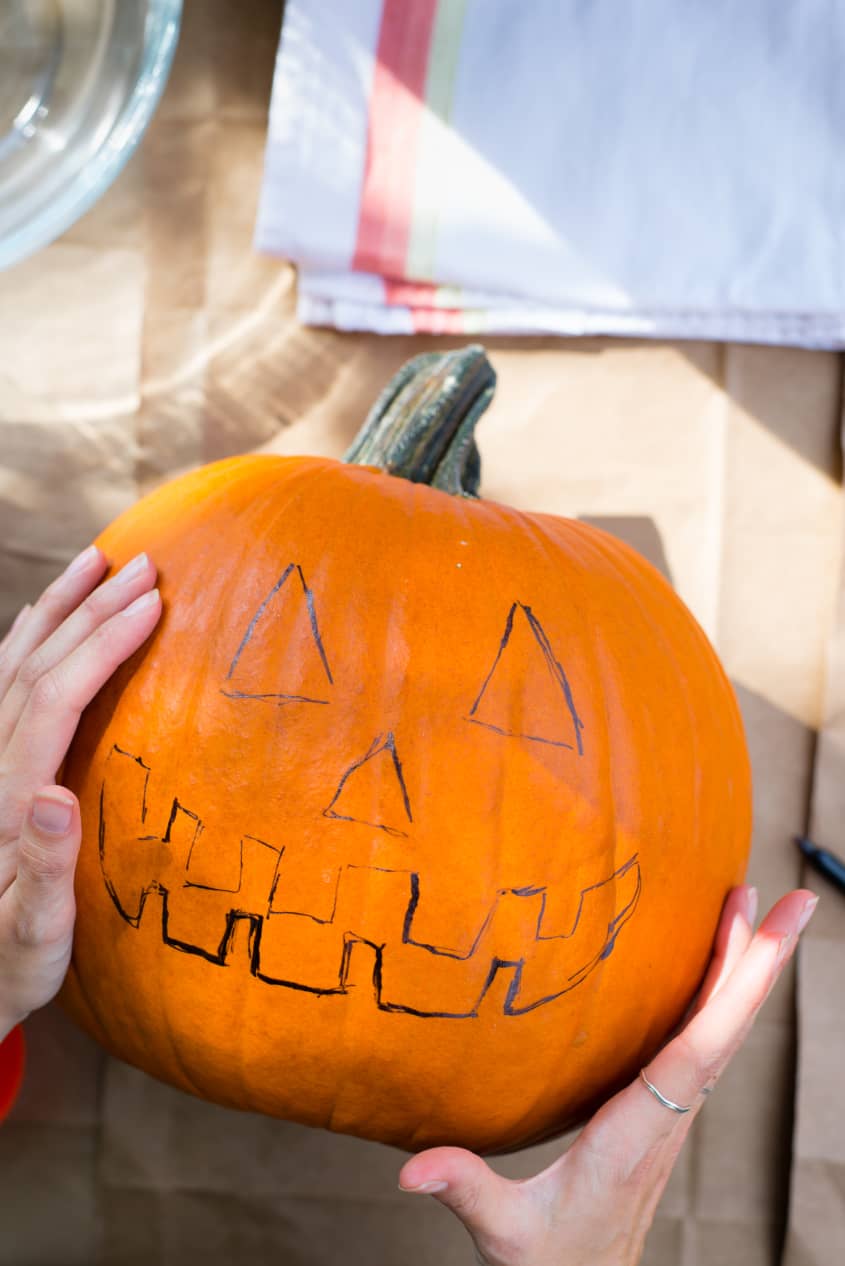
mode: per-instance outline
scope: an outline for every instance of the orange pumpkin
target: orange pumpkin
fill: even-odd
[[[725,893],[743,877],[749,845],[751,784],[741,722],[731,686],[700,627],[661,576],[627,546],[589,525],[479,501],[473,424],[492,393],[492,371],[479,348],[412,361],[382,396],[346,461],[254,455],[219,462],[164,485],[116,521],[99,540],[116,568],[145,548],[158,565],[165,612],[154,636],[87,709],[66,765],[65,780],[81,799],[85,833],[77,876],[78,924],[64,1002],[109,1051],[169,1083],[212,1100],[416,1149],[441,1142],[500,1151],[557,1133],[580,1119],[637,1071],[677,1024],[702,977]]]

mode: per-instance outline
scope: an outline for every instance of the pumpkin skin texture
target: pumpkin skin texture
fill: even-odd
[[[81,802],[84,837],[77,873],[78,928],[62,1002],[111,1053],[182,1089],[218,1102],[414,1149],[451,1142],[487,1153],[515,1148],[569,1128],[636,1074],[680,1020],[704,974],[724,897],[744,875],[750,836],[750,777],[742,726],[732,689],[705,635],[663,578],[628,546],[589,525],[459,497],[373,469],[324,459],[251,456],[216,463],[162,486],[119,518],[98,540],[115,570],[144,548],[158,565],[165,614],[151,639],[112,679],[84,715],[63,775]]]

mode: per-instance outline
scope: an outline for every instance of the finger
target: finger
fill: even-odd
[[[145,554],[140,554],[107,582],[95,588],[44,641],[35,646],[23,660],[0,706],[0,750],[6,744],[17,723],[31,693],[41,678],[52,670],[114,613],[126,607],[141,593],[149,589],[155,580],[155,569]]]
[[[21,626],[27,615],[31,609],[31,604],[26,604],[18,613],[6,633],[0,641],[0,654],[9,643],[14,636],[16,632]]]
[[[33,688],[4,754],[4,763],[9,772],[10,794],[29,797],[34,787],[52,780],[66,753],[83,711],[119,665],[137,650],[151,633],[161,613],[160,593],[154,589],[140,595],[134,602],[99,626],[60,663],[41,677]]]
[[[59,577],[48,586],[24,618],[15,624],[0,648],[0,700],[4,697],[24,661],[62,622],[101,578],[106,569],[107,561],[97,546],[90,546],[76,557]]]
[[[715,937],[713,955],[704,980],[693,1008],[693,1015],[699,1011],[724,983],[751,942],[758,903],[757,889],[744,885],[731,890],[726,900]]]
[[[481,1158],[464,1149],[449,1147],[440,1147],[420,1153],[404,1165],[399,1176],[400,1189],[408,1192],[433,1195],[456,1215],[475,1239],[484,1241],[486,1248],[497,1242],[503,1246],[508,1238],[516,1235],[520,1228],[520,1211],[527,1202],[521,1188],[493,1171]]]
[[[14,931],[16,943],[25,950],[45,946],[57,946],[62,955],[66,941],[68,954],[75,912],[74,887],[74,872],[81,839],[81,830],[78,803],[71,792],[59,786],[49,786],[41,789],[33,799],[23,827],[17,852],[17,870],[13,888],[15,916]]]
[[[646,1072],[648,1079],[667,1097],[680,1106],[700,1106],[701,1096],[710,1090],[745,1037],[755,1017],[793,952],[799,935],[811,917],[818,898],[807,890],[796,890],[780,900],[764,919],[758,931],[731,971],[705,1005],[686,1026],[651,1062]],[[641,1083],[635,1083],[626,1093],[636,1093],[644,1110],[656,1121],[661,1113],[663,1122],[672,1115]]]
[[[806,890],[795,890],[776,903],[719,988],[677,1036],[666,1045],[644,1070],[649,1081],[671,1102],[689,1111],[677,1113],[660,1102],[639,1078],[604,1105],[580,1135],[574,1147],[598,1157],[620,1157],[630,1172],[667,1146],[679,1145],[706,1095],[743,1040],[761,1006],[785,966],[815,906],[816,898]]]

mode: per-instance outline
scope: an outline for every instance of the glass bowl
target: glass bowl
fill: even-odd
[[[114,180],[148,126],[166,81],[178,37],[182,0],[0,0],[0,268],[8,267],[56,238],[85,212]]]

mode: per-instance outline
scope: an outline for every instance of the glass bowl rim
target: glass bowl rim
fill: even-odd
[[[32,219],[0,240],[0,270],[18,263],[53,241],[69,228],[89,209],[114,181],[135,150],[146,129],[159,102],[168,78],[179,37],[183,0],[150,0],[146,23],[141,64],[132,89],[102,144],[89,161],[74,175],[49,204],[40,208]],[[115,135],[120,136],[120,144],[114,145]]]

